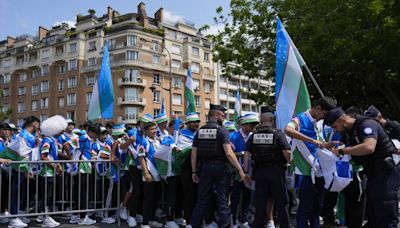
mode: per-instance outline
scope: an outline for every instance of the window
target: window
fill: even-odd
[[[69,46],[69,51],[71,52],[75,52],[77,49],[77,43],[70,43]]]
[[[36,78],[41,76],[41,69],[35,69],[37,70],[33,70],[32,73],[32,79]]]
[[[159,46],[158,41],[153,40],[152,43],[151,50],[154,51],[158,51],[159,50]]]
[[[209,60],[209,53],[205,52],[204,55],[204,60],[205,62],[209,62],[210,58]]]
[[[125,101],[137,101],[139,100],[139,96],[138,89],[136,88],[125,88],[124,94],[125,92],[125,98],[124,96]]]
[[[131,82],[136,82],[140,79],[139,70],[133,69],[127,69],[125,72],[125,80],[127,80]]]
[[[58,89],[59,91],[63,91],[64,89],[64,80],[59,80],[58,83]]]
[[[40,100],[40,107],[41,109],[45,109],[48,108],[48,104],[49,100],[48,98],[43,98],[41,99]]]
[[[197,96],[196,94],[195,99],[195,104],[198,108],[201,104],[200,100],[201,102],[200,97],[201,96]]]
[[[18,118],[17,122],[18,126],[23,126],[24,122],[24,119],[22,118]]]
[[[19,87],[18,90],[18,96],[21,96],[26,94],[26,87]]]
[[[158,84],[162,83],[161,82],[161,79],[160,74],[154,74],[153,77],[153,83]]]
[[[173,105],[181,105],[182,103],[182,95],[178,94],[173,94],[173,99],[172,101]]]
[[[25,104],[24,102],[19,102],[18,105],[17,109],[18,113],[21,113],[26,111]]]
[[[195,62],[192,62],[191,65],[191,69],[193,73],[199,73],[200,71],[200,64]]]
[[[204,75],[206,76],[210,76],[210,68],[208,67],[204,67]]]
[[[175,115],[177,117],[182,116],[182,112],[180,111],[173,111],[173,115]]]
[[[96,49],[96,41],[90,41],[89,43],[89,47],[88,51],[95,51]]]
[[[10,104],[3,104],[2,111],[3,112],[7,112],[10,108]]]
[[[22,82],[26,81],[27,79],[27,75],[25,71],[24,73],[20,73],[19,77],[19,81]]]
[[[153,114],[153,116],[156,116],[160,114],[160,109],[154,109]]]
[[[91,96],[92,96],[92,92],[88,92],[87,94],[86,92],[86,104],[90,104]]]
[[[124,120],[133,120],[137,119],[138,114],[139,110],[137,107],[125,107],[125,113]]]
[[[10,83],[11,81],[11,74],[5,74],[3,77],[3,83]]]
[[[68,94],[67,97],[67,106],[75,105],[76,103],[76,94],[74,93],[70,94]]]
[[[68,111],[66,114],[67,119],[71,119],[74,120],[75,118],[75,111]]]
[[[64,97],[59,97],[58,100],[58,106],[59,108],[63,108],[64,106]]]
[[[206,109],[210,109],[210,105],[211,101],[210,99],[205,99],[205,105],[204,105]]]
[[[200,80],[196,79],[193,79],[193,84],[194,90],[200,90]]]
[[[220,76],[220,81],[223,82],[227,82],[227,78],[226,78],[222,76]]]
[[[161,92],[157,90],[155,90],[153,94],[153,102],[157,102],[157,103],[161,102]]]
[[[68,78],[68,85],[67,83],[68,88],[75,88],[77,85],[77,77],[75,76]]]
[[[12,64],[12,59],[8,59],[4,60],[4,67],[7,68],[5,67],[10,67]]]
[[[172,62],[172,67],[175,68],[179,68],[177,69],[181,68],[181,62],[182,61],[173,59]]]
[[[177,54],[181,54],[181,46],[176,44],[173,44],[171,50],[171,52]]]
[[[153,56],[153,63],[156,64],[160,64],[161,60],[160,56],[154,55]]]
[[[91,86],[95,84],[96,80],[96,79],[94,75],[88,75],[86,78],[86,84],[89,86]]]
[[[210,83],[204,83],[204,90],[206,93],[210,93],[211,89],[211,87]]]
[[[48,75],[49,71],[49,65],[43,65],[42,68],[42,76],[44,76]]]
[[[96,64],[97,60],[96,62],[96,57],[91,57],[93,58],[89,58],[88,61],[88,66],[96,65],[97,63]]]
[[[66,72],[66,68],[65,64],[61,64],[60,66],[59,64],[59,72],[60,74],[64,74]]]
[[[48,118],[49,117],[45,114],[43,114],[39,116],[40,121],[42,122]]]
[[[137,36],[133,35],[128,35],[127,38],[127,45],[130,46],[136,46],[137,44]]]
[[[192,47],[192,54],[195,56],[199,56],[200,55],[199,52],[199,48],[195,47]]]
[[[39,94],[40,86],[41,85],[35,84],[37,85],[32,85],[32,93],[33,97],[34,95],[38,95]]]
[[[227,95],[227,89],[223,88],[220,88],[220,94],[223,95]]]
[[[127,51],[127,59],[130,60],[137,60],[138,58],[138,52],[136,51]]]
[[[10,89],[9,88],[5,88],[1,91],[3,91],[3,97],[7,97],[10,96]]]
[[[73,60],[69,60],[69,69],[70,71],[78,69],[77,68],[77,60],[75,59],[71,59]]]
[[[45,49],[47,50],[42,50],[42,51],[41,55],[42,59],[46,59],[50,57],[50,49]]]
[[[48,92],[49,88],[49,81],[44,81],[40,83],[40,92],[44,93],[42,92]]]
[[[182,87],[182,78],[178,76],[174,76],[172,79],[173,86],[176,87]]]
[[[115,49],[116,49],[116,39],[110,39],[110,50]]]
[[[33,111],[37,111],[38,109],[38,101],[37,100],[33,100],[31,103],[32,112]]]

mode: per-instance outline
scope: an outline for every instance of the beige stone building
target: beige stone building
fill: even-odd
[[[93,14],[83,16],[78,14],[75,26],[63,24],[48,29],[39,27],[37,36],[22,35],[15,38],[9,37],[0,42],[0,87],[3,92],[2,102],[6,111],[9,107],[13,110],[10,120],[20,126],[24,117],[34,115],[43,120],[52,115],[58,114],[74,119],[79,125],[87,119],[87,112],[93,86],[97,79],[101,63],[104,43],[109,40],[110,62],[114,87],[114,121],[135,124],[139,115],[146,113],[156,114],[160,111],[161,101],[164,97],[166,112],[178,115],[184,114],[184,87],[188,67],[191,67],[195,86],[196,108],[201,114],[201,120],[205,121],[210,103],[216,102],[217,79],[211,53],[211,44],[190,22],[182,21],[172,24],[164,20],[162,7],[151,18],[147,14],[144,2],[137,5],[137,12],[121,15],[110,7],[104,15],[100,16]]]

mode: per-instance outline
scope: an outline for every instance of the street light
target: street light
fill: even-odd
[[[165,88],[161,85],[161,88],[165,90],[169,91],[170,99],[169,105],[170,111],[170,116],[171,118],[173,114],[172,107],[172,60],[170,52],[165,46],[166,45],[162,45],[157,42],[156,44],[160,46],[163,52],[164,48],[166,50],[169,57],[170,62],[169,63],[169,71],[170,83],[170,87],[169,89]],[[155,44],[151,41],[147,40],[144,38],[140,38],[140,41],[148,43],[150,43]],[[154,82],[150,88],[154,94],[155,86],[155,85]],[[164,73],[163,75],[163,79],[164,79]],[[163,81],[165,80],[161,80]]]

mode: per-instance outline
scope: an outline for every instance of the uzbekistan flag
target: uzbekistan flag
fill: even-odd
[[[33,149],[29,146],[26,140],[26,139],[19,135],[8,145],[8,146],[4,151],[0,153],[0,158],[11,159],[9,160],[16,161],[28,161],[30,158]],[[20,169],[23,173],[28,171],[28,164],[12,164],[11,167],[16,170]]]
[[[112,119],[113,115],[114,103],[114,96],[113,89],[112,76],[110,66],[109,56],[108,49],[108,42],[106,42],[104,48],[103,58],[98,79],[94,85],[89,107],[88,115],[88,119],[91,120],[98,119],[96,118]]]
[[[311,107],[310,99],[306,84],[303,75],[301,67],[305,66],[305,62],[283,26],[279,18],[277,18],[276,52],[276,89],[275,93],[276,107],[277,127],[281,129],[285,128],[295,114],[305,111]]]
[[[240,90],[238,87],[236,94],[235,100],[234,113],[234,119],[232,120],[237,121],[239,117],[240,119],[241,113],[241,99]]]
[[[192,72],[190,68],[189,67],[187,74],[184,93],[186,102],[186,114],[188,113],[195,112],[195,105],[194,88],[192,76]]]

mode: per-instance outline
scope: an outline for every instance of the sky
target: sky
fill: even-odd
[[[63,22],[75,23],[77,13],[85,15],[87,14],[88,9],[95,9],[98,16],[105,14],[109,5],[121,14],[137,12],[137,5],[142,1],[138,0],[44,0],[0,0],[0,40],[4,40],[8,36],[16,37],[23,34],[36,35],[39,25],[50,29],[52,25]],[[164,19],[172,21],[176,21],[182,18],[195,23],[195,27],[199,28],[206,24],[212,26],[207,33],[214,33],[220,29],[222,25],[216,25],[213,19],[216,15],[216,8],[221,5],[226,13],[229,11],[229,0],[142,0],[146,5],[147,15],[153,17],[154,13],[162,6],[164,9]]]

